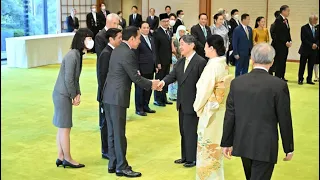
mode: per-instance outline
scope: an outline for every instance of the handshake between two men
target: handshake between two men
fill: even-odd
[[[155,80],[151,80],[152,82],[152,90],[161,91],[162,91],[163,87],[165,86],[165,82],[164,81],[160,81],[159,79]]]

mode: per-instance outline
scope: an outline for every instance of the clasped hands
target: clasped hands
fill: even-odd
[[[163,81],[161,81],[157,79],[158,80],[151,80],[152,82],[152,90],[162,91],[163,87],[165,86],[165,82]]]
[[[78,94],[72,101],[72,103],[74,106],[78,106],[80,103],[80,94]]]

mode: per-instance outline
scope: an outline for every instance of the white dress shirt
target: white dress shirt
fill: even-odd
[[[254,67],[254,69],[260,69],[264,70],[268,72],[268,71],[265,67],[257,66],[258,67]]]
[[[92,12],[95,23],[97,21],[96,17],[96,13]]]
[[[129,46],[128,42],[123,42],[127,44],[130,49],[132,49],[130,45]]]
[[[116,49],[115,48],[112,44],[108,43],[108,44],[112,49]]]
[[[191,55],[191,56],[185,58],[184,72],[185,72],[187,68],[189,63],[190,63],[191,59],[193,58],[196,53],[195,50]]]

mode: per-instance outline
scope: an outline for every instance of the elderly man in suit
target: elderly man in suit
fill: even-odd
[[[158,71],[156,75],[156,79],[163,79],[168,73],[169,75],[171,61],[172,57],[172,40],[170,32],[168,28],[169,28],[169,16],[165,13],[161,14],[160,15],[160,27],[154,32],[154,36],[156,55],[156,60]],[[167,100],[166,92],[167,90],[167,86],[164,90],[160,92],[156,91],[154,93],[154,105],[163,107],[167,104],[171,105],[173,103]]]
[[[266,43],[262,43],[255,46],[252,50],[251,56],[253,63],[253,70],[249,73],[234,79],[231,83],[230,91],[227,99],[225,116],[224,120],[223,135],[221,142],[221,147],[223,147],[223,153],[226,158],[230,159],[231,155],[241,157],[246,177],[247,180],[270,180],[273,172],[274,166],[277,162],[278,154],[278,126],[279,124],[283,148],[286,155],[283,161],[290,161],[293,155],[294,148],[293,133],[290,105],[290,97],[287,83],[279,79],[268,74],[268,70],[272,65],[275,54],[273,47]],[[250,86],[250,90],[246,87]]]
[[[114,13],[110,13],[112,14],[108,14],[106,20],[106,24],[104,28],[100,31],[99,32],[96,36],[95,41],[95,48],[97,56],[97,60],[99,58],[100,54],[105,47],[106,47],[108,43],[108,39],[106,37],[106,31],[110,28],[118,28],[119,22],[120,19],[118,15]]]
[[[137,13],[138,9],[138,7],[137,6],[133,6],[131,10],[132,10],[132,14],[129,17],[129,26],[134,26],[139,28],[142,22],[142,17],[141,15]]]
[[[250,54],[251,50],[253,46],[253,39],[252,28],[248,26],[250,22],[250,18],[249,14],[242,14],[241,17],[241,25],[235,28],[234,32],[233,33],[232,43],[233,47],[233,54],[236,60],[236,70],[235,75],[236,77],[244,74],[248,73]]]
[[[67,17],[66,21],[67,27],[67,32],[74,32],[78,30],[79,28],[79,22],[77,17],[75,17],[77,12],[75,8],[72,8],[71,11],[71,15]]]
[[[150,16],[148,16],[146,20],[149,25],[151,34],[153,34],[156,29],[158,28],[159,24],[159,17],[157,16],[155,16],[155,9],[153,8],[151,8],[149,12],[150,12]]]
[[[202,12],[199,16],[199,23],[191,28],[191,34],[196,38],[197,42],[196,47],[196,51],[199,55],[207,60],[209,59],[205,56],[205,54],[204,49],[207,38],[209,38],[212,34],[209,26],[207,26],[208,17],[207,14],[203,13]]]
[[[99,123],[101,134],[101,146],[102,158],[107,159],[109,159],[108,152],[108,131],[107,124],[104,113],[102,100],[101,97],[101,92],[104,85],[108,73],[110,57],[112,52],[114,48],[119,46],[122,40],[122,34],[120,29],[112,28],[110,28],[106,33],[106,39],[107,37],[109,43],[107,45],[102,51],[100,56],[97,61],[97,79],[98,85],[97,100],[99,103]]]
[[[280,7],[280,15],[276,18],[274,28],[274,30],[276,38],[274,42],[276,52],[275,59],[276,69],[275,76],[276,76],[287,82],[285,78],[286,64],[288,53],[288,49],[292,46],[292,42],[291,38],[290,29],[289,23],[287,18],[290,14],[290,10],[289,6],[285,5],[284,5]]]
[[[207,62],[205,59],[200,56],[195,52],[196,46],[196,39],[191,35],[186,35],[181,37],[180,42],[180,46],[181,54],[185,57],[177,62],[170,74],[165,77],[159,84],[159,89],[163,88],[164,86],[172,83],[176,81],[178,82],[177,109],[179,112],[179,124],[181,139],[181,159],[176,160],[175,163],[180,164],[184,164],[184,167],[192,167],[196,165],[197,134],[198,118],[196,113],[193,108],[193,104],[195,100],[196,94],[196,84],[198,81]]]
[[[307,60],[308,62],[307,70],[308,68],[307,84],[315,85],[313,84],[316,84],[312,82],[312,79],[313,67],[317,57],[317,52],[318,48],[316,36],[316,30],[315,26],[316,26],[318,21],[318,17],[315,15],[311,15],[309,18],[309,23],[301,27],[301,40],[302,42],[299,51],[300,56],[300,60],[298,78],[298,84],[302,86],[304,78],[303,77]]]
[[[105,115],[107,121],[108,131],[108,152],[109,158],[108,173],[116,173],[117,176],[136,177],[140,177],[142,173],[133,171],[126,160],[127,140],[125,134],[126,128],[126,118],[127,108],[129,108],[131,87],[132,82],[138,85],[145,90],[156,89],[159,82],[159,80],[149,80],[141,76],[138,70],[138,65],[135,53],[131,50],[137,48],[140,43],[140,34],[139,29],[133,26],[129,26],[123,30],[122,36],[123,42],[116,48],[112,52],[109,64],[109,70],[105,84],[102,93],[102,101],[104,105]]]
[[[141,42],[136,50],[134,50],[136,54],[138,63],[139,65],[139,71],[142,77],[144,77],[148,79],[153,79],[154,77],[154,73],[157,71],[156,66],[156,58],[155,47],[153,38],[149,35],[150,27],[149,29],[149,24],[146,22],[142,22],[140,29],[141,36],[140,37]],[[135,96],[136,114],[142,116],[147,116],[147,113],[154,113],[157,111],[150,109],[149,105],[150,99],[152,92],[152,90],[145,90],[141,88],[136,84],[135,89]]]

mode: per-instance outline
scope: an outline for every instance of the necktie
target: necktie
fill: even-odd
[[[206,28],[203,27],[202,30],[204,34],[205,38],[207,38],[207,33]]]
[[[154,16],[151,16],[152,21],[154,18]]]
[[[170,39],[170,35],[168,30],[165,30],[166,33],[168,37],[168,39]]]
[[[185,72],[190,61],[187,57],[185,60],[184,72]]]
[[[148,37],[146,36],[145,35],[145,39],[150,49],[152,50],[150,41]]]
[[[136,17],[135,13],[134,15],[133,13],[133,19],[135,22]]]
[[[245,27],[245,31],[248,39],[249,39],[249,33],[247,27]]]
[[[312,25],[312,32],[314,38],[315,36],[315,29]]]
[[[285,21],[287,28],[289,28],[288,21],[286,18]]]

